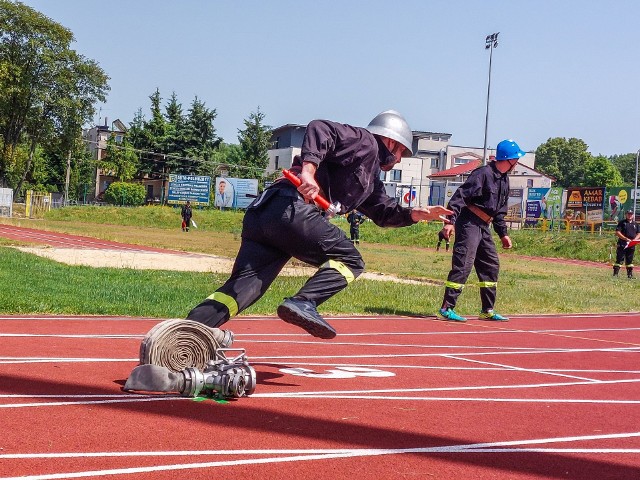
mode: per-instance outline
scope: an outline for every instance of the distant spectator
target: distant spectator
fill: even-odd
[[[616,261],[613,267],[613,276],[617,277],[623,261],[626,263],[627,276],[629,279],[633,279],[633,259],[635,250],[635,246],[629,246],[629,242],[633,240],[640,240],[640,225],[635,222],[633,210],[627,210],[625,214],[625,218],[618,223],[615,233],[618,239],[616,254]]]
[[[348,214],[347,219],[350,225],[350,234],[351,242],[355,244],[359,244],[359,228],[360,224],[364,222],[364,217],[361,213],[356,210],[353,210]]]
[[[190,201],[187,201],[185,205],[183,205],[181,209],[182,223],[182,231],[188,232],[191,225],[192,214],[192,210],[191,206]]]

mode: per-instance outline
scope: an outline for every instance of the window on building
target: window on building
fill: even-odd
[[[278,135],[273,143],[273,147],[274,149],[278,149],[279,148],[279,144],[280,138]]]
[[[399,182],[401,179],[402,170],[393,169],[390,172],[390,181],[397,182]]]
[[[123,141],[123,135],[117,134],[119,135],[115,135],[115,141],[117,144],[121,144]]]
[[[275,169],[278,170],[279,168],[279,156],[275,156]]]
[[[468,163],[469,163],[470,159],[460,157],[456,157],[454,160],[454,164],[457,165],[462,165]]]
[[[533,186],[533,179],[527,179],[527,186],[528,188],[532,188]]]
[[[431,159],[431,168],[438,168],[439,166],[439,158],[435,157],[434,157],[432,158]]]
[[[381,171],[379,177],[381,181],[385,182],[386,180],[386,173],[385,171]]]

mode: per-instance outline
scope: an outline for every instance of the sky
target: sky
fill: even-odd
[[[499,31],[498,46],[493,50],[487,141],[488,148],[509,137],[529,152],[553,137],[584,139],[592,154],[612,155],[636,152],[640,147],[640,3],[636,0],[399,0],[246,0],[242,1],[204,0],[26,0],[22,2],[71,30],[76,38],[71,48],[98,62],[111,79],[107,102],[98,106],[94,122],[119,119],[128,125],[140,107],[146,118],[150,118],[150,95],[159,89],[164,105],[174,91],[185,113],[195,96],[218,113],[213,126],[226,143],[238,143],[238,131],[259,107],[269,127],[306,123],[319,118],[365,127],[377,113],[391,108],[403,113],[413,130],[452,134],[451,145],[483,148],[484,143],[490,51],[485,49],[485,36]]]

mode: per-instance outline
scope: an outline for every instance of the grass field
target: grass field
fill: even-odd
[[[0,240],[0,280],[5,287],[0,293],[0,310],[5,313],[59,313],[127,315],[161,317],[182,317],[226,279],[224,275],[183,272],[147,271],[67,266],[8,248],[11,242]],[[640,311],[639,284],[625,278],[613,279],[609,268],[573,265],[519,257],[517,253],[536,256],[581,259],[606,262],[613,242],[612,234],[591,235],[580,232],[562,232],[512,231],[511,235],[517,247],[509,253],[501,251],[501,271],[496,309],[503,314]],[[411,285],[360,279],[319,308],[323,313],[380,313],[422,315],[432,315],[440,305],[443,291],[442,285],[450,267],[450,255],[433,249],[440,224],[421,224],[399,229],[380,229],[368,221],[361,228],[361,250],[369,271],[431,281],[431,285]],[[91,207],[71,207],[53,211],[43,220],[2,220],[17,225],[89,236],[123,242],[215,254],[233,257],[238,248],[242,214],[237,211],[197,210],[194,215],[199,227],[186,234],[181,232],[179,211],[171,208],[153,207],[126,208]],[[272,315],[283,297],[294,294],[307,277],[280,277],[262,299],[244,313]],[[456,309],[461,313],[472,316],[479,310],[479,297],[476,277],[473,273]],[[336,223],[347,230],[347,222],[339,218]]]

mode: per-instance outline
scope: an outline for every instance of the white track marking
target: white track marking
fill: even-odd
[[[18,408],[41,407],[66,406],[107,404],[130,403],[162,401],[185,400],[192,400],[191,398],[174,396],[160,396],[160,395],[153,397],[127,397],[122,394],[121,399],[103,400],[80,401],[74,402],[50,402],[24,403],[4,404],[0,404],[0,408]]]
[[[348,355],[293,355],[271,356],[251,356],[250,360],[259,360],[263,361],[276,360],[299,359],[331,359],[364,358],[382,358],[431,357],[441,357],[449,354],[441,353],[411,353],[407,354],[370,354]],[[640,353],[640,347],[614,347],[616,348],[570,349],[558,349],[536,350],[532,351],[524,349],[520,351],[474,352],[455,352],[454,355],[469,356],[504,355],[537,354],[558,353],[575,353],[598,352],[616,352],[621,353],[625,352],[636,353]],[[464,347],[468,349],[474,347]]]
[[[313,398],[387,400],[419,400],[442,401],[466,401],[489,402],[574,403],[625,404],[640,404],[640,400],[603,400],[581,399],[545,399],[483,398],[400,396],[396,394],[404,393],[451,392],[497,390],[506,390],[591,385],[639,383],[640,379],[630,379],[626,380],[602,381],[596,383],[592,382],[575,382],[534,384],[446,387],[399,389],[345,390],[303,392],[253,393],[248,399],[269,398]],[[192,400],[191,398],[174,395],[162,395],[134,396],[122,395],[118,396],[102,395],[93,395],[79,396],[75,395],[61,396],[40,395],[8,396],[2,395],[1,398],[87,398],[92,400],[1,404],[0,408],[54,407],[59,406],[102,404],[127,403],[181,400]],[[111,398],[108,400],[93,400],[98,398],[102,399]],[[372,394],[387,394],[381,396]],[[395,393],[397,396],[388,396]]]
[[[496,367],[501,367],[505,369],[510,370],[521,371],[529,373],[534,373],[550,375],[577,379],[580,380],[584,380],[594,382],[600,382],[599,380],[590,378],[580,377],[572,375],[565,374],[553,372],[549,372],[545,370],[537,369],[530,369],[508,365],[481,361],[479,360],[462,358],[457,356],[449,355],[444,355],[444,357],[453,359],[461,361],[477,363],[488,365]]]
[[[10,359],[0,359],[0,364],[18,364],[41,363],[99,363],[103,362],[107,363],[126,362],[139,362],[139,358],[117,359],[74,358],[70,359],[50,358],[27,358],[23,359],[17,358],[12,358]]]
[[[43,337],[66,338],[87,338],[110,339],[143,339],[145,335],[143,334],[134,335],[122,334],[38,334],[16,333],[0,333],[0,338],[5,337],[32,337],[36,338]]]
[[[106,475],[116,475],[207,468],[226,466],[248,465],[343,458],[353,458],[386,455],[440,453],[476,453],[486,451],[492,454],[494,450],[504,453],[522,451],[520,446],[570,442],[640,437],[640,432],[627,433],[591,436],[554,438],[454,445],[435,447],[427,447],[392,449],[291,450],[265,450],[258,453],[243,453],[257,451],[237,451],[229,450],[218,453],[201,453],[205,455],[235,455],[252,454],[281,455],[295,455],[276,457],[232,460],[226,461],[163,465],[156,466],[113,469],[25,476],[21,477],[2,477],[2,480],[49,480],[92,477]],[[605,453],[611,449],[580,449],[589,453]],[[167,455],[162,451],[160,456],[189,455],[191,452],[171,452]],[[615,453],[634,453],[639,449],[614,449]],[[138,456],[127,452],[115,452],[121,456]],[[83,457],[88,454],[79,454],[76,458]],[[511,449],[501,447],[513,446],[517,448]],[[22,457],[26,458],[48,458],[46,457]],[[555,451],[565,451],[565,449],[555,449]],[[147,452],[153,454],[159,452]]]
[[[596,383],[591,381],[579,382],[546,383],[530,384],[504,385],[486,385],[472,386],[450,387],[438,387],[399,389],[348,390],[315,391],[301,392],[263,393],[254,393],[250,398],[281,397],[315,395],[320,397],[324,395],[359,394],[384,393],[432,392],[453,391],[499,390],[559,387],[593,385],[599,385],[640,383],[640,379],[623,379],[619,380],[600,381]]]

